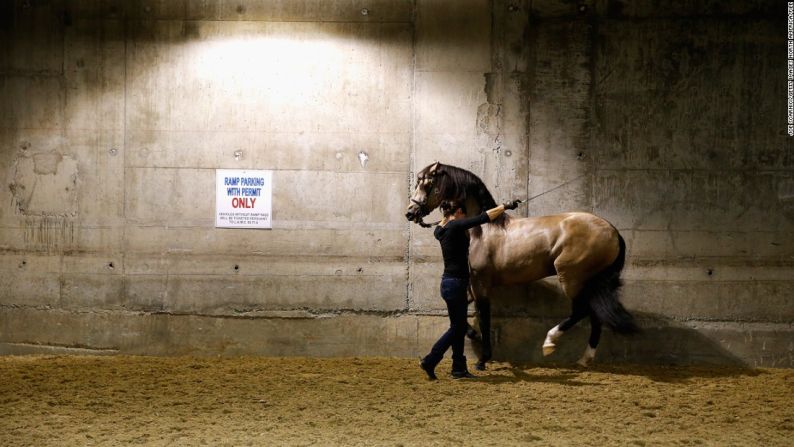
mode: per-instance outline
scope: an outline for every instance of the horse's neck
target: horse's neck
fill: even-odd
[[[473,217],[478,216],[488,210],[477,200],[472,199],[472,200],[467,201],[466,206],[467,213],[466,217]]]
[[[497,230],[496,225],[481,225],[468,230],[468,233],[471,239],[485,239],[495,230]],[[467,204],[467,218],[479,216],[488,209],[478,203],[473,203],[471,204]],[[496,218],[497,221],[501,219],[511,219],[507,214],[503,214]],[[499,231],[503,225],[499,225]]]

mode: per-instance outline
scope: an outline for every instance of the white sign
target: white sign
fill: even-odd
[[[228,170],[216,169],[216,215],[215,226],[221,228],[272,228],[271,212],[272,208],[272,171],[262,170]]]

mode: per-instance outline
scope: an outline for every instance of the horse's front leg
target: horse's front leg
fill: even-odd
[[[477,370],[481,371],[486,369],[486,363],[490,360],[492,355],[491,334],[491,309],[488,294],[491,289],[490,276],[486,270],[472,268],[470,293],[475,303],[476,314],[479,324],[481,349],[479,359],[475,366]],[[476,258],[473,254],[469,254],[472,258]]]
[[[477,331],[472,325],[467,322],[466,337],[475,342],[481,343],[482,339]],[[475,298],[474,299],[474,294],[473,287],[469,286],[467,299],[469,304],[473,302]]]
[[[481,371],[486,369],[486,363],[492,358],[491,333],[491,321],[490,300],[487,298],[482,298],[478,297],[475,301],[475,305],[480,329],[481,339],[481,354],[479,360],[476,365],[476,369]]]

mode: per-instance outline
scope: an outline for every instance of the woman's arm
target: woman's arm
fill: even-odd
[[[469,218],[455,219],[448,222],[444,226],[444,228],[449,229],[453,229],[466,230],[479,225],[486,223],[490,221],[489,216],[486,211],[482,214]]]
[[[515,209],[521,201],[515,200],[490,209],[483,213],[477,216],[469,218],[452,220],[445,225],[446,228],[468,229],[494,220],[500,216],[507,209]]]
[[[505,206],[504,205],[500,205],[496,207],[488,210],[486,212],[490,221],[494,220],[502,214],[503,214],[505,210]]]

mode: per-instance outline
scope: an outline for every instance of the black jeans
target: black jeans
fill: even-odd
[[[452,348],[453,372],[460,372],[467,371],[466,360],[464,353],[464,340],[467,327],[467,320],[468,304],[467,300],[468,278],[442,277],[440,288],[441,295],[447,306],[450,322],[450,327],[438,340],[432,347],[430,353],[422,360],[427,364],[434,367],[441,361],[447,349]]]

